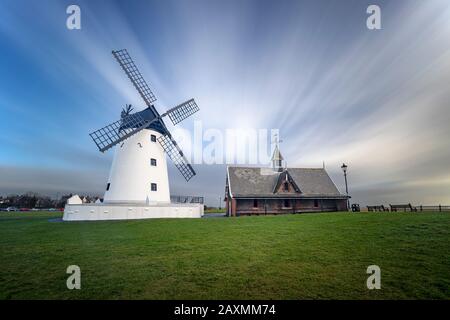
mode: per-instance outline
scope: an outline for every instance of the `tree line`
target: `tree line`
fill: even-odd
[[[21,208],[63,208],[66,203],[68,198],[69,198],[73,195],[71,194],[62,195],[59,199],[53,199],[48,196],[42,195],[36,193],[28,192],[29,193],[3,196],[0,196],[0,208],[14,207]],[[79,197],[86,203],[94,202],[99,198],[94,196],[87,195]]]

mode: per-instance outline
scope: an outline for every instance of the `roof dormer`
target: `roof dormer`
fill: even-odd
[[[276,185],[274,186],[273,193],[301,193],[300,189],[292,177],[286,169],[279,174]]]

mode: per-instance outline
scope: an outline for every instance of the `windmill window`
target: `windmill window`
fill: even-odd
[[[291,207],[290,200],[286,199],[283,201],[283,205],[286,209],[287,208]]]
[[[151,191],[157,191],[157,184],[155,183],[151,183]]]
[[[156,136],[152,134],[151,136],[151,140],[152,142],[156,142]]]
[[[157,166],[157,164],[156,159],[151,158],[151,166]]]
[[[106,191],[109,191],[110,187],[110,183],[107,183]]]
[[[258,203],[257,199],[254,199],[253,202],[253,207],[256,208],[258,207]]]
[[[289,184],[290,183],[286,182],[284,184],[284,191],[289,191]]]
[[[318,207],[319,206],[319,202],[316,198],[314,201],[314,207]]]

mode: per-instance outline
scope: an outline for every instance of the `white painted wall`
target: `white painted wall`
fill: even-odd
[[[169,183],[165,153],[159,142],[152,142],[151,137],[152,133],[157,138],[162,135],[154,130],[144,129],[116,146],[115,153],[108,181],[110,184],[109,190],[105,192],[104,199],[104,203],[140,203],[145,204],[148,198],[150,204],[165,203],[170,203]],[[151,183],[157,183],[157,191],[151,191]],[[151,157],[157,160],[157,166],[151,166]]]
[[[63,217],[63,221],[87,221],[110,220],[130,220],[139,219],[162,218],[200,218],[204,215],[203,205],[199,204],[162,204],[150,206],[142,205],[137,205],[115,204],[111,205],[105,204],[88,204],[72,205],[66,204]]]

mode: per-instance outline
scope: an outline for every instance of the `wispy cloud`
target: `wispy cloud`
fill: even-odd
[[[282,151],[291,166],[320,166],[323,160],[338,185],[342,188],[341,162],[348,162],[350,187],[354,200],[361,203],[396,202],[450,202],[449,188],[450,137],[450,118],[448,84],[450,79],[450,5],[447,0],[425,1],[381,1],[383,30],[371,31],[365,27],[367,1],[176,1],[172,2],[132,1],[127,5],[110,1],[80,2],[83,16],[83,29],[74,33],[65,29],[65,2],[48,2],[45,7],[33,2],[7,1],[0,5],[0,37],[9,41],[4,61],[10,61],[7,79],[0,84],[13,88],[31,84],[30,76],[17,72],[23,64],[29,65],[40,86],[26,94],[5,91],[0,94],[0,111],[9,124],[0,129],[0,140],[5,147],[0,156],[0,166],[21,177],[24,168],[55,167],[60,177],[45,171],[58,187],[64,178],[63,170],[76,171],[80,180],[67,179],[67,188],[96,187],[103,189],[111,156],[98,153],[86,133],[116,119],[123,104],[131,103],[139,109],[141,100],[110,54],[111,49],[128,48],[158,97],[158,108],[163,110],[193,96],[202,108],[195,118],[202,120],[204,128],[279,128],[284,139]],[[197,166],[199,175],[187,185],[175,171],[171,170],[172,192],[205,194],[215,203],[223,193],[224,166]],[[17,177],[14,189],[22,185],[24,190],[39,186]],[[99,182],[87,185],[93,170]],[[192,130],[192,119],[180,126]]]

